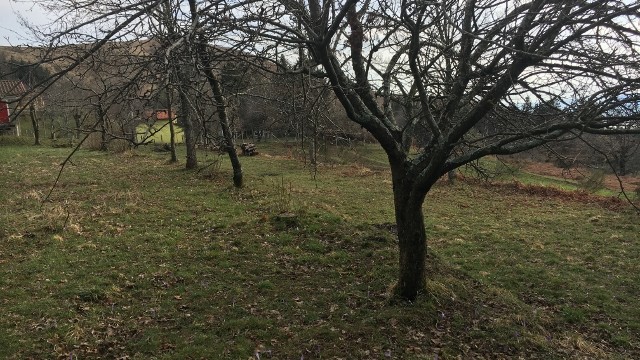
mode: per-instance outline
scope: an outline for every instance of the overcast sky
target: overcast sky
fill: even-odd
[[[33,4],[37,1],[25,0],[0,0],[0,45],[18,45],[23,44],[28,41],[28,37],[24,37],[29,33],[20,24],[16,14],[20,14],[31,23],[36,24],[46,24],[46,17],[39,7]]]

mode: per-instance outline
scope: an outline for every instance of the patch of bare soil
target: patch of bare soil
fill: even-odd
[[[630,206],[623,198],[602,196],[592,194],[586,191],[571,191],[550,187],[537,185],[523,184],[519,182],[480,182],[481,185],[489,187],[493,189],[499,189],[502,194],[508,193],[523,194],[555,199],[564,201],[579,202],[587,204],[596,204],[606,209],[616,211],[628,208]]]
[[[540,175],[578,181],[591,175],[591,170],[584,168],[575,168],[565,169],[557,167],[551,163],[532,162],[524,164],[524,170],[528,172]],[[605,174],[603,185],[608,189],[615,191],[619,191],[621,182],[626,192],[631,192],[640,186],[640,176],[632,176],[630,175],[617,177],[612,174]]]

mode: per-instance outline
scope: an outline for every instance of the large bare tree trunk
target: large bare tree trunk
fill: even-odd
[[[174,163],[178,161],[176,152],[175,137],[175,130],[174,126],[173,121],[172,119],[169,119],[170,139],[170,151],[171,155],[170,162]]]
[[[422,207],[425,195],[412,191],[414,183],[400,166],[392,166],[394,200],[396,221],[399,244],[399,277],[394,292],[399,298],[412,301],[425,289],[426,279],[425,267],[426,261],[426,236],[424,219]]]
[[[220,83],[213,73],[210,67],[205,65],[206,76],[212,89],[217,105],[217,109],[225,143],[226,150],[231,162],[233,170],[233,182],[235,187],[242,187],[243,183],[243,177],[242,168],[235,148],[226,110],[226,100],[223,95]]]
[[[179,90],[180,106],[183,128],[184,126],[184,133],[186,152],[186,169],[193,169],[197,167],[198,163],[195,144],[196,140],[193,123],[191,117],[191,111],[188,96],[187,98],[185,83],[186,85],[186,78],[184,72],[179,69],[176,72],[180,86]]]
[[[223,95],[220,82],[214,73],[212,63],[209,54],[206,41],[201,34],[195,48],[198,58],[203,68],[202,70],[212,90],[217,106],[220,124],[223,134],[226,150],[232,165],[233,171],[233,182],[235,187],[242,187],[243,183],[243,177],[241,165],[234,144],[226,109],[226,100]],[[197,16],[197,8],[195,0],[189,0],[190,11],[192,17],[192,21],[196,22]]]
[[[226,110],[226,100],[223,95],[220,83],[214,73],[213,73],[208,55],[204,54],[207,49],[203,49],[204,45],[198,47],[198,54],[203,65],[203,70],[214,95],[214,98],[217,104],[217,110],[225,144],[225,150],[227,153],[231,162],[233,171],[233,182],[235,187],[242,187],[243,183],[243,177],[242,168],[235,147]]]
[[[170,141],[171,157],[170,162],[174,163],[178,161],[176,152],[175,137],[175,130],[173,122],[173,115],[172,102],[171,89],[167,86],[167,96],[168,106],[167,104],[168,117],[170,133]]]

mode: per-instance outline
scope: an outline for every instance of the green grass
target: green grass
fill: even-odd
[[[611,211],[593,203],[541,197],[503,188],[463,183],[454,186],[436,185],[424,204],[429,242],[428,292],[412,304],[391,304],[388,297],[396,275],[397,243],[393,233],[393,212],[390,176],[383,166],[384,154],[372,147],[327,150],[336,161],[319,166],[316,178],[291,147],[275,143],[259,145],[260,157],[242,157],[247,186],[233,190],[228,160],[209,153],[200,152],[202,164],[217,163],[201,171],[187,171],[167,163],[167,156],[142,149],[117,155],[80,150],[47,202],[42,203],[68,150],[26,146],[0,147],[1,180],[6,186],[0,192],[0,333],[0,358],[87,358],[178,359],[317,358],[408,359],[461,358],[640,358],[639,223],[637,215],[628,210]]]

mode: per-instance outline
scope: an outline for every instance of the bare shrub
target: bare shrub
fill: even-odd
[[[103,141],[102,136],[100,132],[92,132],[83,143],[83,148],[91,150],[105,150],[113,152],[119,153],[127,151],[131,149],[131,144],[128,140],[124,139],[109,137]]]
[[[125,152],[131,149],[131,144],[128,140],[122,139],[113,139],[108,143],[107,147],[109,151],[119,153]]]
[[[578,181],[578,186],[582,189],[592,193],[597,191],[603,188],[604,186],[605,175],[605,171],[601,169],[593,169],[588,176],[586,176]]]
[[[83,148],[91,150],[100,150],[102,145],[102,143],[101,134],[97,132],[93,132],[87,137],[83,143]]]

